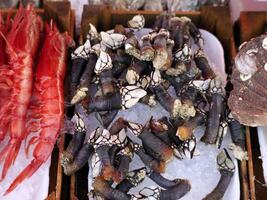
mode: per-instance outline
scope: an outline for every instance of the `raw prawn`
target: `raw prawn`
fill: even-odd
[[[0,60],[0,104],[0,108],[7,103],[10,97],[10,92],[11,88],[10,86],[12,85],[11,76],[12,72],[10,72],[9,68],[7,65],[7,60],[6,56],[7,56],[5,52],[6,44],[5,40],[4,35],[6,35],[8,31],[10,23],[9,16],[7,18],[6,23],[4,20],[1,14],[0,12],[0,15]],[[4,134],[0,134],[0,141],[4,138],[5,134],[3,133]]]
[[[31,107],[30,113],[32,118],[37,120],[33,129],[39,129],[39,136],[32,137],[28,145],[31,145],[37,143],[33,151],[33,155],[34,157],[30,164],[17,176],[6,192],[5,195],[9,193],[13,190],[23,181],[27,178],[31,177],[39,168],[48,159],[52,152],[54,145],[59,134],[64,114],[63,84],[66,69],[67,49],[68,44],[71,42],[70,37],[65,34],[60,34],[56,26],[55,26],[51,20],[50,26],[46,25],[46,31],[44,43],[40,53],[40,57],[38,62],[35,76],[34,89],[32,100],[36,104]],[[31,126],[27,128],[31,132]]]
[[[0,154],[0,160],[5,160],[2,172],[1,179],[4,179],[11,165],[16,159],[22,141],[26,136],[25,126],[26,118],[26,114],[32,93],[33,83],[33,72],[34,60],[38,47],[40,38],[40,34],[43,25],[40,17],[33,11],[33,7],[31,6],[27,7],[27,9],[20,7],[13,21],[13,23],[6,39],[6,49],[8,64],[8,68],[6,68],[6,72],[9,76],[7,77],[6,82],[9,78],[10,86],[10,99],[0,110],[0,134],[3,139],[7,132],[9,133],[10,137],[8,144],[5,146]]]

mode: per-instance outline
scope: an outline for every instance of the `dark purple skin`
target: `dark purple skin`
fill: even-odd
[[[245,133],[244,128],[237,120],[233,119],[229,122],[228,121],[228,126],[230,130],[231,136],[232,139],[234,144],[241,147],[243,149],[245,149]]]
[[[101,88],[104,95],[104,96],[112,94],[116,89],[114,84],[113,79],[112,69],[107,69],[109,70],[106,70],[100,73],[99,77],[100,79]]]
[[[190,191],[191,187],[191,186],[188,180],[181,179],[179,183],[175,186],[166,190],[161,190],[160,195],[160,200],[176,200],[181,198]]]
[[[160,49],[166,49],[167,45],[167,41],[168,37],[166,34],[162,33],[158,34],[157,34],[154,39],[153,46],[153,47],[155,50]]]
[[[172,143],[168,135],[167,131],[161,132],[156,132],[152,130],[152,133],[157,137],[167,144],[167,145],[171,146]]]
[[[202,76],[205,80],[207,79],[211,79],[215,78],[216,75],[215,74],[211,68],[207,59],[205,56],[199,56],[195,55],[194,58],[197,68],[201,71],[202,75]]]
[[[191,102],[201,101],[205,101],[205,100],[202,94],[197,88],[190,86],[189,85],[186,89],[181,91],[181,98],[182,102],[190,101]]]
[[[111,135],[115,135],[119,133],[122,129],[126,129],[127,127],[127,121],[126,121],[121,117],[117,119],[112,125],[109,130],[109,131]]]
[[[111,187],[108,182],[101,178],[102,177],[97,177],[94,182],[93,185],[95,191],[99,193],[105,198],[111,200],[118,200],[116,199],[125,200],[130,200],[131,198],[131,196]]]
[[[102,114],[103,113],[98,113],[100,118],[102,119],[99,119],[104,128],[108,128],[109,126],[112,122],[116,116],[118,112],[118,110],[113,110],[111,111],[107,111],[106,113]]]
[[[127,174],[129,171],[129,167],[130,163],[132,160],[131,156],[127,155],[118,155],[119,163],[119,167],[118,165],[117,171],[119,176],[120,182],[125,179]]]
[[[205,133],[204,134],[201,139],[202,142],[209,144],[215,144],[217,140],[217,136],[219,128],[221,117],[224,107],[224,97],[220,94],[214,93],[216,94],[212,94],[211,100],[211,104],[208,116]]]
[[[78,85],[83,86],[88,87],[88,86],[91,82],[94,76],[94,70],[97,59],[97,55],[93,53],[91,53],[89,58],[88,61],[88,62],[84,71],[80,79],[80,84]]]
[[[173,144],[175,144],[175,146],[179,146],[183,143],[176,135],[177,127],[179,126],[175,125],[168,120],[167,117],[165,117],[160,120],[165,123],[168,127],[168,129],[167,133],[169,137]]]
[[[140,145],[140,148],[136,149],[135,153],[137,154],[146,166],[147,166],[154,171],[155,171],[159,173],[163,173],[165,170],[165,163],[163,162],[161,162],[157,160],[151,156],[147,154],[146,153],[144,149]]]
[[[127,193],[131,190],[130,189],[134,187],[134,185],[132,185],[132,184],[129,180],[125,179],[123,181],[119,183],[116,187],[116,189],[126,194]]]
[[[95,97],[95,96],[98,91],[98,84],[92,83],[89,85],[89,92],[88,96],[89,100]]]
[[[198,126],[200,126],[205,123],[205,119],[206,119],[204,115],[201,113],[197,112],[195,116],[191,118],[186,122],[183,124],[185,125],[192,128],[193,129],[194,129]]]
[[[144,168],[138,168],[140,169],[136,169],[132,171],[135,174],[129,178],[127,177],[121,182],[116,186],[116,190],[117,189],[125,193],[128,193],[129,192],[131,188],[135,187],[141,183],[145,178],[145,176],[142,178],[138,177],[139,171],[144,170]]]
[[[213,200],[222,199],[228,186],[229,186],[230,182],[235,170],[235,166],[231,158],[225,148],[223,150],[217,157],[217,161],[218,169],[221,175],[220,179],[213,191],[208,194],[203,200]]]
[[[142,141],[143,146],[146,152],[153,157],[158,160],[166,162],[166,161],[170,160],[173,155],[172,149],[165,143],[153,134],[150,131],[147,127],[145,127],[139,137]]]
[[[128,70],[132,70],[134,71],[141,76],[143,72],[147,69],[148,65],[147,62],[143,61],[135,60],[132,64],[128,69]]]
[[[152,133],[157,137],[161,139],[163,141],[168,145],[171,146],[172,143],[169,137],[167,132],[169,131],[167,130],[165,130],[163,126],[168,126],[165,122],[160,119],[158,120],[151,119],[150,122],[150,126],[149,124]]]
[[[136,37],[134,32],[132,31],[130,31],[126,33],[127,40],[126,38],[125,44],[130,44],[134,47],[137,47],[138,45],[138,41]]]
[[[84,70],[86,67],[87,60],[82,58],[77,58],[72,60],[71,74],[70,87],[71,91],[71,95],[72,97],[75,93],[77,87],[79,83],[79,82]]]
[[[88,108],[88,112],[106,111],[117,110],[121,109],[122,99],[121,95],[119,92],[115,92],[115,93],[108,96],[98,96],[93,98],[89,103]]]
[[[101,174],[105,180],[111,180],[114,174],[111,174],[115,171],[114,170],[113,166],[111,162],[112,162],[110,158],[109,151],[111,147],[107,145],[103,145],[101,146],[96,148],[95,151],[98,155],[101,162],[103,166],[101,172]]]
[[[115,145],[113,145],[109,150],[109,154],[110,160],[113,166],[115,166],[115,167],[119,165],[117,162],[116,157],[117,153],[120,151],[120,147],[119,147]]]
[[[73,135],[72,139],[68,145],[67,149],[62,153],[66,156],[67,156],[70,162],[70,164],[78,153],[81,148],[82,148],[84,141],[86,133],[86,131],[81,132],[77,131],[75,131],[75,133]]]
[[[203,200],[215,200],[222,199],[228,186],[229,186],[231,179],[233,175],[233,172],[230,172],[226,170],[220,170],[221,176],[221,177],[217,185],[212,192],[207,195]]]
[[[167,179],[164,177],[159,173],[152,171],[148,174],[149,179],[150,178],[151,179],[157,184],[161,187],[165,188],[166,189],[174,187],[182,181],[182,179],[177,179],[171,180]]]
[[[150,39],[148,37],[144,37],[146,38],[143,38],[141,44],[139,45],[140,47],[141,54],[145,53],[148,49],[153,49]]]
[[[175,45],[173,49],[174,51],[175,52],[183,47],[184,43],[185,43],[184,34],[184,26],[182,22],[178,20],[176,21],[171,20],[173,21],[170,24],[170,37],[173,41],[174,40]]]
[[[74,173],[80,169],[87,163],[89,158],[92,154],[94,151],[94,149],[92,145],[87,143],[85,143],[79,151],[73,162],[73,163],[64,166],[64,172],[66,175],[70,175]]]
[[[132,62],[132,57],[127,54],[119,49],[116,54],[111,54],[112,64],[113,64],[112,71],[114,77],[117,78],[118,78],[121,73],[127,68],[129,67]]]
[[[181,76],[179,76],[180,78],[178,79],[177,77],[168,75],[167,74],[163,74],[163,78],[164,78],[170,82],[170,83],[174,88],[177,95],[179,98],[182,89],[184,85],[188,83],[190,81],[189,78],[187,79]],[[175,60],[174,62],[176,62]]]
[[[154,95],[155,93],[156,98],[158,101],[162,106],[162,107],[170,113],[172,113],[173,106],[174,100],[175,99],[171,96],[169,94],[165,88],[160,84],[152,88]]]
[[[200,37],[201,39],[201,34],[199,30],[194,23],[190,21],[190,22],[187,23],[188,28],[189,26],[189,31],[191,36],[197,44],[198,42],[199,44]]]

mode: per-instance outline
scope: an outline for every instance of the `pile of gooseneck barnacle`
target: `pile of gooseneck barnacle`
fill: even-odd
[[[165,166],[175,156],[181,159],[185,156],[193,157],[196,144],[196,139],[192,132],[198,125],[206,124],[206,129],[201,141],[220,146],[228,124],[231,130],[237,138],[241,128],[240,124],[228,116],[228,110],[225,103],[225,91],[220,79],[212,70],[203,50],[203,40],[199,30],[188,17],[177,17],[165,13],[156,17],[154,25],[151,30],[144,28],[145,20],[142,15],[136,15],[128,22],[128,28],[117,24],[113,30],[98,33],[97,29],[90,23],[86,42],[75,50],[72,55],[71,93],[72,97],[71,104],[81,104],[88,113],[96,112],[103,127],[98,127],[90,134],[89,139],[85,141],[86,127],[82,117],[76,111],[76,126],[74,136],[68,147],[62,156],[62,165],[67,175],[73,174],[87,163],[89,159],[92,164],[92,172],[94,181],[90,193],[94,197],[110,199],[143,199],[147,198],[160,199],[178,199],[185,195],[190,189],[190,181],[182,179],[168,180],[161,175],[165,170]],[[152,107],[158,102],[170,115],[157,120],[151,117],[147,125],[143,125],[120,118],[113,122],[119,111],[129,109],[129,112],[134,112],[134,106],[138,101]],[[235,169],[228,152],[224,149],[218,156],[217,160],[222,177],[215,189],[208,195],[206,199],[223,196]],[[161,187],[146,187],[137,194],[128,194],[129,190],[143,181],[146,175]],[[144,163],[146,167],[129,172],[129,166],[135,153]],[[244,147],[242,141],[236,139],[235,148],[242,152]],[[170,95],[168,91],[169,86],[174,88],[176,96]],[[142,141],[142,145],[136,143],[130,138],[137,137]],[[125,133],[127,129],[132,133],[131,137]],[[197,46],[197,51],[192,50],[193,45]]]

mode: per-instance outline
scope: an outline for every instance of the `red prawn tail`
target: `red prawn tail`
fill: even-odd
[[[39,137],[37,136],[35,136],[31,138],[28,144],[26,144],[25,151],[26,156],[28,157],[29,150],[31,146],[32,145],[34,144],[38,141]]]
[[[27,178],[31,177],[39,168],[43,163],[43,160],[33,159],[29,165],[19,174],[9,187],[4,194],[4,196],[8,194],[14,190],[17,186]]]
[[[16,159],[17,156],[21,145],[21,141],[16,139],[11,139],[7,145],[8,147],[8,149],[3,148],[6,152],[5,153],[5,162],[2,171],[1,180],[3,180],[6,176],[9,169]]]
[[[7,190],[4,195],[8,194],[9,193],[14,190],[17,186],[27,178],[31,177],[39,168],[43,163],[47,161],[47,160],[51,154],[54,146],[55,141],[43,141],[43,140],[39,138],[40,139],[36,146],[35,145],[34,153],[33,151],[34,158],[31,162],[16,178]]]

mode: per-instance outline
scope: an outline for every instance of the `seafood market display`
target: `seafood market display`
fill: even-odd
[[[267,33],[260,36],[255,38],[254,38],[249,41],[244,43],[239,47],[239,51],[236,57],[235,57],[232,77],[231,81],[233,85],[233,89],[229,98],[228,101],[229,106],[232,111],[233,118],[237,120],[241,123],[250,126],[267,126],[266,103],[266,84],[267,62]]]
[[[204,41],[201,32],[188,17],[177,17],[169,12],[157,16],[152,29],[145,28],[145,18],[141,15],[137,15],[127,22],[127,27],[117,24],[113,30],[98,32],[95,26],[89,23],[89,30],[85,42],[72,53],[71,93],[72,97],[71,102],[75,108],[75,114],[73,118],[75,126],[73,138],[61,157],[61,162],[65,174],[70,175],[76,172],[89,162],[92,184],[89,188],[89,199],[120,199],[131,200],[146,199],[173,200],[181,198],[191,191],[190,181],[184,178],[167,179],[162,175],[168,166],[177,159],[182,160],[186,157],[192,158],[198,154],[196,150],[197,140],[194,133],[197,126],[205,125],[205,130],[200,142],[214,146],[211,148],[221,148],[223,138],[229,126],[233,142],[231,149],[235,158],[242,160],[247,158],[244,142],[244,133],[242,127],[232,116],[226,102],[227,97],[221,77],[214,72],[204,51]],[[217,158],[218,169],[221,177],[214,189],[204,199],[219,199],[223,197],[235,170],[235,166],[226,149],[222,149]],[[144,124],[140,123],[142,115],[138,116],[139,121],[132,121],[118,115],[134,112],[139,103],[151,109],[160,103],[163,117],[156,119],[151,115],[149,120]],[[140,185],[147,176],[153,181],[154,185],[148,185],[133,194],[130,190]],[[101,126],[91,127],[93,122],[86,123],[88,116],[93,113]],[[137,155],[144,164],[133,170],[129,169]]]
[[[1,175],[1,180],[4,180],[8,174],[10,168],[14,163],[17,157],[20,148],[24,148],[27,155],[29,152],[29,148],[33,146],[33,159],[25,169],[18,175],[10,186],[6,191],[5,195],[11,192],[21,183],[26,179],[32,176],[46,160],[50,157],[59,133],[63,121],[64,111],[63,83],[66,69],[67,48],[71,41],[70,37],[66,34],[60,34],[57,28],[52,20],[49,24],[45,23],[35,12],[32,5],[25,7],[21,6],[18,10],[13,20],[8,19],[5,26],[1,26],[4,23],[1,17],[0,35],[1,34],[0,46],[1,50],[1,66],[0,70],[1,76],[1,85],[0,89],[1,101],[1,110],[0,139],[8,138],[8,144],[1,143],[0,159],[3,164]],[[27,146],[21,145],[24,141]]]

